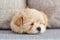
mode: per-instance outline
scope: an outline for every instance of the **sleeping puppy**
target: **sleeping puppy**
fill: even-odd
[[[48,19],[46,15],[44,15],[46,14],[42,12],[35,9],[25,8],[27,9],[24,9],[18,13],[16,14],[15,15],[12,19],[11,24],[10,23],[12,31],[16,32],[17,33],[28,33],[30,34],[33,33],[31,34],[36,33],[42,33],[46,31],[46,28],[48,23]]]

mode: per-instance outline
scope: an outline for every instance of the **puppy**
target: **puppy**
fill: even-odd
[[[10,23],[12,31],[16,32],[17,33],[42,33],[46,31],[46,28],[48,23],[48,19],[46,15],[44,15],[46,14],[42,12],[35,9],[25,8],[27,9],[24,9],[18,13],[16,14],[15,15],[12,19],[11,24]]]

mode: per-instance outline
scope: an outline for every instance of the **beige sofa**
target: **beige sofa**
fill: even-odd
[[[10,29],[10,24],[9,26],[12,16],[13,18],[14,14],[25,8],[27,6],[31,8],[34,8],[38,10],[44,11],[46,14],[47,16],[48,14],[49,22],[48,27],[51,28],[60,28],[60,0],[0,0],[0,29]]]

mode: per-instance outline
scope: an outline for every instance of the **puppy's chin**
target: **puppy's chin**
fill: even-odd
[[[46,30],[46,28],[45,27],[41,27],[41,29],[40,33],[44,33]]]
[[[47,30],[41,30],[40,32],[36,31],[31,32],[27,32],[27,34],[41,34],[45,32]]]
[[[43,28],[40,32],[36,31],[32,32],[28,32],[29,34],[33,34],[44,33],[46,30],[47,29],[43,30]]]
[[[46,30],[47,29],[42,29],[40,33],[44,33]]]

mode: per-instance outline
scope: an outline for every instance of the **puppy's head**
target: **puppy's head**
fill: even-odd
[[[34,9],[25,9],[18,14],[14,16],[12,22],[11,23],[11,27],[14,32],[23,33],[42,33],[46,31],[46,27],[48,22],[46,15],[42,12],[40,12]]]

